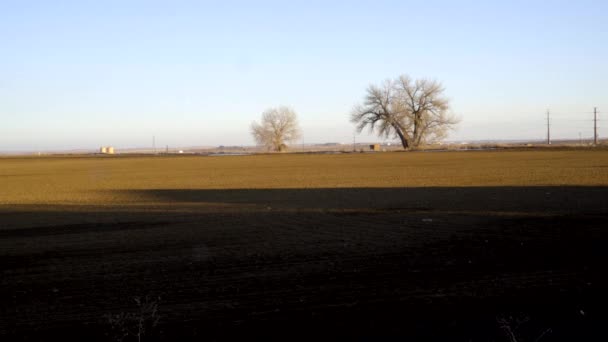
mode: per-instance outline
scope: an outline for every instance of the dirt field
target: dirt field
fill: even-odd
[[[590,340],[596,334],[605,335],[608,247],[608,151],[539,151],[230,156],[0,158],[0,340],[136,340],[139,332],[143,341],[209,340],[262,335],[307,339],[311,336],[402,337],[418,340],[483,341],[557,341]]]

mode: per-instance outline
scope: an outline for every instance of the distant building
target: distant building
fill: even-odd
[[[103,154],[114,154],[115,152],[114,147],[110,146],[104,146],[100,148],[100,153]]]
[[[381,149],[380,144],[371,144],[373,145],[369,145],[371,151],[380,151]]]

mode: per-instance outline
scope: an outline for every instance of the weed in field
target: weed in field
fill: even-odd
[[[500,328],[504,333],[508,339],[509,342],[518,342],[529,341],[519,332],[521,327],[521,326],[530,321],[530,317],[523,315],[518,316],[499,316],[496,320]],[[540,341],[545,337],[553,331],[550,328],[545,330],[538,335],[530,339],[529,340],[536,342]]]
[[[134,300],[138,309],[134,312],[122,312],[118,314],[109,314],[105,316],[111,329],[110,336],[113,340],[121,342],[127,340],[135,339],[139,342],[141,342],[145,335],[152,333],[158,324],[160,317],[158,313],[158,305],[160,297],[152,299],[147,296],[143,298],[135,296]]]

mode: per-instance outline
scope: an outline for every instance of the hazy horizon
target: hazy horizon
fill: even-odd
[[[23,151],[97,148],[102,145],[125,147],[150,147],[154,135],[157,147],[254,145],[248,126],[267,108],[286,104],[296,110],[304,134],[301,143],[352,142],[354,127],[348,120],[351,108],[362,100],[367,86],[403,74],[442,81],[454,113],[463,119],[458,128],[448,140],[494,140],[543,139],[546,133],[546,109],[551,110],[553,139],[592,138],[593,107],[599,108],[599,138],[608,136],[607,62],[608,3],[601,1],[520,1],[487,3],[438,1],[418,2],[401,1],[335,2],[329,5],[322,1],[249,3],[237,1],[217,3],[192,1],[108,1],[96,3],[77,1],[3,1],[0,5],[0,43],[5,52],[0,55],[0,109],[4,119],[0,127],[0,151]],[[357,136],[357,141],[383,141],[365,133]]]

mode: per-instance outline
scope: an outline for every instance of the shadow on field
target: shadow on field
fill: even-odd
[[[604,213],[608,211],[608,187],[557,186],[523,187],[514,187],[420,187],[398,188],[330,188],[308,189],[223,189],[219,190],[199,189],[162,189],[140,190],[117,190],[112,193],[144,201],[179,204],[192,203],[217,204],[241,204],[267,206],[272,208],[309,209],[358,209],[411,210],[467,211],[480,213],[488,211],[499,212],[558,212],[562,213],[581,212],[597,212]]]
[[[241,334],[254,336],[274,334],[281,339],[340,336],[380,338],[395,336],[418,341],[515,341],[546,341],[588,340],[605,330],[607,300],[605,270],[608,259],[608,229],[608,187],[489,187],[443,188],[407,188],[180,190],[129,190],[110,193],[124,202],[103,206],[88,205],[0,206],[0,325],[0,340],[50,340],[54,338],[94,341],[121,340],[114,328],[130,320],[139,312],[135,299],[152,298],[159,325],[147,329],[144,341],[234,339]],[[137,340],[132,334],[125,341]]]

